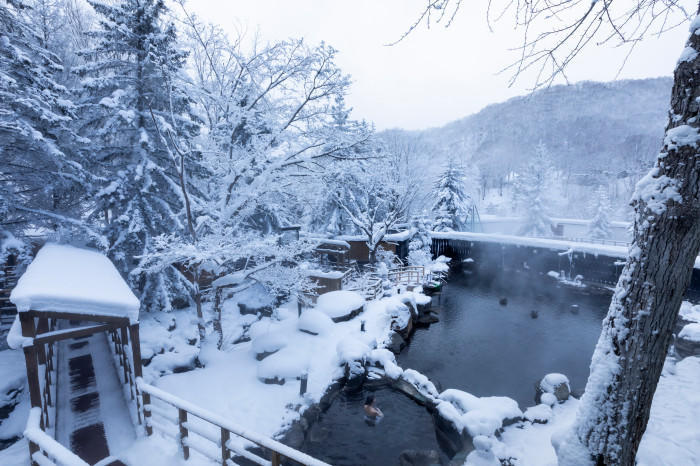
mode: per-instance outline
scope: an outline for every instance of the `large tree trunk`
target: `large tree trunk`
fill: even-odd
[[[671,102],[671,111],[663,147],[655,167],[637,186],[633,201],[635,209],[634,239],[626,265],[618,282],[591,364],[591,372],[574,425],[558,448],[559,462],[564,466],[588,464],[609,465],[634,465],[637,450],[647,425],[652,401],[671,339],[673,327],[700,248],[700,156],[698,148],[698,112],[700,57],[700,37],[692,32],[676,70]]]

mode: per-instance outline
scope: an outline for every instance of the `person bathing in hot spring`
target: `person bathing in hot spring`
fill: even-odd
[[[375,406],[375,395],[369,395],[366,399],[365,405],[364,406],[364,410],[367,417],[374,420],[383,417],[383,413],[379,408]]]

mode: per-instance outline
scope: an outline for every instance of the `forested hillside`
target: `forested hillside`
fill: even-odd
[[[608,186],[616,217],[624,217],[627,204],[635,184],[647,172],[660,148],[665,125],[672,81],[669,77],[639,80],[627,80],[610,83],[584,82],[566,86],[557,86],[488,106],[479,112],[442,127],[417,132],[387,131],[382,134],[393,145],[411,146],[416,154],[416,173],[428,173],[435,179],[442,165],[450,158],[459,159],[467,172],[472,196],[478,199],[482,212],[513,214],[510,189],[515,178],[540,147],[545,153],[552,172],[547,204],[552,214],[586,216],[592,213],[580,209],[571,213],[570,206],[591,197],[599,185]],[[430,152],[431,156],[423,159],[421,152]]]

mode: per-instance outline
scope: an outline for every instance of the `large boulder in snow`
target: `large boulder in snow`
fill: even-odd
[[[569,380],[565,375],[557,373],[549,373],[542,380],[535,385],[536,392],[535,399],[536,404],[547,403],[547,399],[543,400],[542,397],[546,393],[554,395],[559,403],[566,401],[569,397],[571,392]]]
[[[674,344],[677,355],[681,358],[700,355],[700,323],[691,323],[684,326],[676,338]]]
[[[258,364],[257,376],[260,381],[267,384],[278,384],[283,385],[288,380],[298,379],[308,372],[308,362],[304,353],[298,349],[292,348],[284,348],[270,355]]]
[[[358,293],[352,291],[342,290],[322,294],[317,300],[316,309],[323,312],[335,322],[343,322],[351,319],[363,312],[365,303],[364,297]]]
[[[333,327],[333,321],[328,315],[316,309],[305,309],[299,318],[297,326],[300,331],[313,335],[317,335],[325,333]]]
[[[252,348],[257,360],[261,361],[271,355],[275,353],[286,346],[288,335],[284,332],[280,330],[276,330],[267,333],[263,333],[254,337],[252,345]]]

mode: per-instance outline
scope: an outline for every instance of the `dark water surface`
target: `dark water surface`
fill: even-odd
[[[442,388],[455,388],[480,396],[508,396],[514,399],[524,408],[534,404],[534,384],[548,373],[559,372],[568,376],[573,389],[584,389],[589,372],[590,361],[610,300],[610,293],[584,289],[580,290],[558,286],[550,278],[514,273],[499,275],[488,280],[474,278],[461,273],[453,275],[438,303],[432,304],[439,309],[440,321],[427,329],[417,329],[409,345],[396,360],[402,368],[412,368],[439,382]],[[499,304],[501,298],[507,298],[507,306]],[[532,319],[531,312],[537,312],[537,318]]]
[[[439,450],[434,429],[432,417],[426,409],[398,392],[387,387],[374,390],[365,389],[356,393],[341,392],[318,423],[313,425],[302,449],[306,453],[334,465],[396,465],[401,452],[408,449],[429,450]],[[371,426],[365,421],[363,407],[365,397],[372,392],[376,397],[376,404],[385,415],[381,421]]]
[[[397,358],[400,367],[414,369],[426,375],[442,389],[457,388],[479,396],[503,395],[514,398],[523,409],[534,404],[534,384],[547,373],[560,372],[568,375],[573,389],[584,389],[590,361],[610,299],[610,294],[559,287],[549,277],[500,273],[493,277],[477,279],[462,272],[453,274],[439,301],[435,299],[432,307],[440,312],[440,322],[415,332],[409,345]],[[387,387],[366,389],[356,394],[341,393],[312,428],[302,449],[311,455],[335,465],[397,465],[399,456],[403,450],[439,450],[431,415],[423,408],[402,394]],[[370,428],[363,419],[364,397],[371,392],[377,396],[377,404],[387,416],[377,425]],[[507,298],[507,305],[498,304],[501,298]],[[532,318],[531,311],[537,311],[537,319]]]

